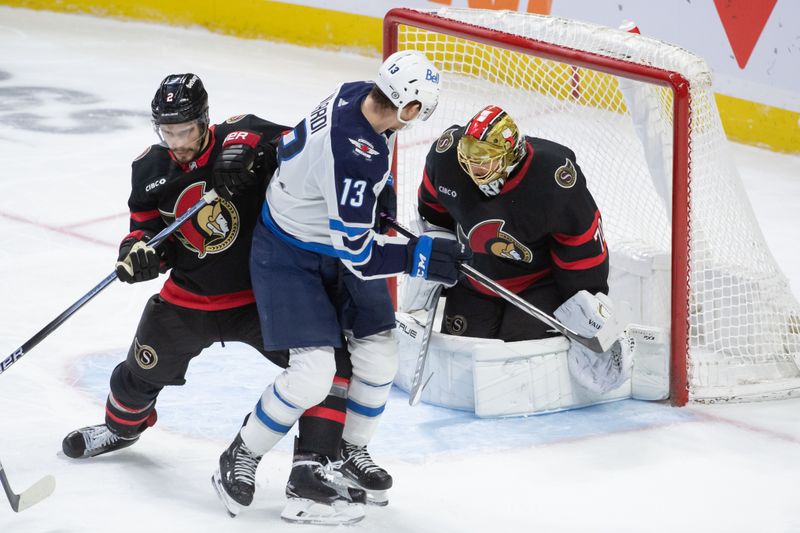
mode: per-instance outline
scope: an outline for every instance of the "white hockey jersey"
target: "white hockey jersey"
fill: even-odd
[[[340,258],[345,265],[361,278],[388,277],[405,271],[407,262],[406,238],[382,235],[374,232],[377,198],[389,180],[395,140],[395,132],[376,133],[361,111],[361,104],[374,85],[368,82],[343,83],[291,131],[283,135],[278,148],[278,168],[266,192],[266,201],[262,210],[262,222],[274,233],[287,242],[300,248]]]

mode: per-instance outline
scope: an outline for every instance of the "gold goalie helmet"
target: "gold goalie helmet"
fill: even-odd
[[[524,138],[520,136],[519,128],[509,115],[501,107],[489,105],[476,114],[466,126],[465,132],[459,141],[457,149],[458,160],[462,168],[486,195],[498,194],[509,173],[525,156]]]

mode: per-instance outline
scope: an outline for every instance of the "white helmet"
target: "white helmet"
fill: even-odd
[[[403,123],[409,123],[399,117],[404,106],[413,101],[420,101],[421,109],[417,118],[424,121],[431,115],[437,106],[440,89],[440,71],[420,52],[409,50],[403,50],[390,55],[383,63],[379,69],[376,85],[398,108],[397,116],[399,121]]]

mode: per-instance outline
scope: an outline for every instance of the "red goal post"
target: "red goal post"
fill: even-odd
[[[708,68],[701,59],[668,43],[580,22],[523,13],[446,8],[431,12],[401,8],[388,11],[384,20],[383,57],[401,49],[420,49],[442,70],[443,89],[438,108],[430,120],[399,135],[396,162],[400,222],[413,218],[416,191],[428,146],[451,124],[462,124],[476,111],[489,103],[505,106],[527,134],[550,138],[573,148],[601,209],[610,250],[624,250],[627,259],[611,262],[636,273],[639,267],[624,267],[629,258],[652,265],[666,257],[666,265],[654,275],[642,274],[634,291],[642,300],[634,305],[637,319],[665,327],[670,337],[670,398],[674,406],[696,401],[750,400],[794,395],[800,386],[797,355],[800,350],[798,309],[793,299],[778,310],[756,311],[756,317],[745,316],[750,288],[763,276],[748,263],[740,274],[735,260],[717,258],[718,248],[737,244],[712,241],[722,230],[694,211],[716,209],[712,202],[715,195],[726,197],[730,182],[741,189],[735,170],[732,178],[693,168],[698,158],[719,157],[725,141],[714,103]],[[762,320],[779,320],[777,356],[769,356],[775,339],[765,339],[757,332]],[[754,263],[769,255],[754,219],[747,221],[747,231],[760,237]],[[752,376],[740,371],[753,357],[770,359]],[[660,139],[639,140],[634,133],[637,119],[644,123],[644,136],[663,129]],[[632,98],[649,98],[650,109],[637,118]],[[780,288],[785,280],[775,266],[765,269]],[[740,202],[750,208],[743,192],[735,190],[735,210]],[[727,192],[706,192],[706,181]],[[715,297],[738,299],[734,304],[719,303]],[[654,184],[631,180],[647,175]],[[646,188],[647,201],[635,196]],[[756,281],[745,279],[753,269]],[[771,297],[757,297],[757,306]],[[774,387],[762,386],[766,380],[775,382]],[[657,296],[665,290],[664,302]]]

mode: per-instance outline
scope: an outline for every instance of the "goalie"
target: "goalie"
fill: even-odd
[[[477,113],[466,125],[447,128],[429,150],[418,195],[418,207],[423,231],[439,236],[446,233],[471,247],[473,254],[471,266],[558,320],[581,336],[592,337],[613,312],[608,293],[609,256],[603,236],[601,216],[572,150],[553,141],[521,135],[515,122],[502,108],[491,104]],[[546,325],[468,278],[447,289],[442,334],[516,341],[547,338],[558,334]],[[602,393],[619,387],[628,377],[630,371],[619,343],[606,353],[598,354],[573,341],[566,356],[573,379],[590,390]],[[422,308],[436,284],[426,281],[408,280],[404,297],[407,311]]]

